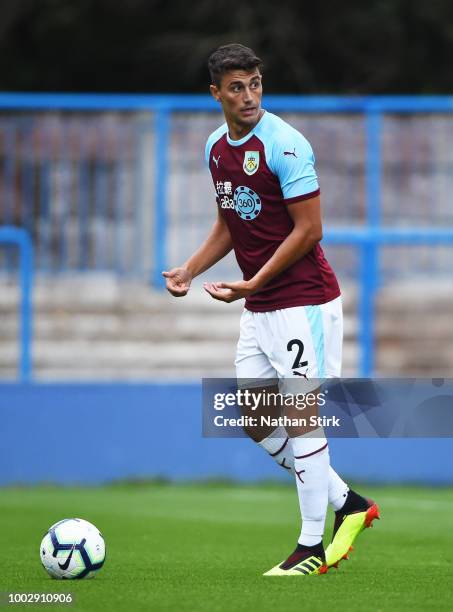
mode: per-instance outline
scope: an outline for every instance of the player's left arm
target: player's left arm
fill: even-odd
[[[294,225],[292,231],[281,244],[270,259],[264,265],[250,280],[233,282],[205,283],[204,288],[214,298],[228,303],[248,296],[262,288],[270,281],[305,255],[322,239],[322,227],[320,203],[320,195],[311,198],[297,201],[286,206]]]
[[[320,196],[316,195],[312,198],[287,205],[287,210],[294,224],[293,229],[272,256],[249,282],[253,292],[263,287],[271,280],[312,250],[315,245],[322,240],[322,229]]]

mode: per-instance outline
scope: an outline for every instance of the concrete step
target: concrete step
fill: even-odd
[[[195,311],[199,313],[210,312],[220,314],[224,312],[241,312],[243,308],[243,300],[227,304],[214,300],[204,291],[200,278],[195,280],[188,295],[182,298],[174,298],[164,290],[158,291],[140,283],[120,282],[109,278],[91,277],[85,278],[50,280],[38,279],[35,283],[33,294],[33,303],[36,310],[42,312],[56,312],[60,310],[71,313],[101,312],[142,313],[169,313],[182,314]],[[2,282],[0,286],[0,313],[16,309],[19,303],[20,292],[16,284]],[[345,312],[354,307],[356,296],[355,286],[344,286],[343,301]]]
[[[185,378],[199,378],[203,376],[234,376],[233,363],[243,303],[223,304],[210,299],[200,285],[195,284],[187,297],[178,299],[136,283],[126,283],[100,276],[94,278],[38,279],[34,294],[34,365],[37,379],[75,380],[135,380]],[[409,282],[382,288],[378,294],[376,327],[377,339],[377,372],[384,376],[425,375],[451,375],[453,360],[453,283],[424,279],[423,283]],[[0,378],[13,378],[18,357],[18,326],[17,309],[19,293],[14,283],[0,281]],[[359,355],[357,340],[358,328],[355,286],[344,286],[345,335],[343,376],[356,375]]]
[[[33,360],[35,367],[48,367],[55,363],[60,367],[73,365],[77,367],[105,367],[118,364],[130,365],[132,367],[151,367],[160,369],[178,366],[184,367],[189,364],[207,368],[227,365],[233,363],[236,349],[236,340],[220,341],[199,341],[195,344],[191,341],[173,340],[161,342],[110,342],[104,341],[94,343],[81,339],[61,343],[52,341],[36,342],[33,348]],[[5,367],[17,361],[19,354],[18,342],[7,341],[0,344],[0,366]],[[344,360],[356,355],[355,343],[344,345]]]
[[[393,317],[398,315],[409,316],[418,316],[422,315],[425,320],[429,314],[430,323],[436,316],[447,314],[453,315],[453,283],[451,279],[445,280],[426,278],[401,282],[382,287],[379,291],[376,299],[379,315],[387,314]]]
[[[33,331],[35,341],[46,340],[57,340],[64,341],[82,338],[88,341],[109,340],[115,340],[119,342],[139,340],[157,341],[170,340],[175,337],[184,340],[208,339],[217,340],[232,339],[238,332],[238,316],[230,315],[197,317],[187,314],[177,317],[170,313],[163,313],[150,315],[141,313],[124,315],[109,312],[96,314],[90,313],[81,314],[77,313],[59,312],[54,314],[38,312],[34,316]],[[16,314],[1,315],[0,332],[0,339],[4,340],[16,338],[19,328]]]
[[[376,333],[380,344],[382,344],[392,340],[401,342],[412,341],[419,342],[423,341],[449,342],[453,343],[453,307],[451,312],[436,312],[435,316],[427,318],[426,312],[422,315],[416,312],[396,312],[380,311],[375,326]]]
[[[127,381],[140,381],[144,382],[155,381],[173,381],[190,380],[199,381],[203,378],[235,378],[235,371],[230,367],[212,368],[208,373],[206,369],[191,365],[186,365],[184,369],[167,367],[162,369],[150,368],[143,368],[126,369],[122,366],[118,367],[99,368],[93,369],[74,366],[69,371],[67,367],[59,368],[57,366],[37,368],[34,373],[34,380],[41,381]],[[0,367],[0,379],[14,381],[17,376],[17,371],[12,367]],[[343,376],[348,377],[356,376],[357,366],[345,364],[343,368]]]
[[[173,313],[164,312],[157,314],[130,313],[124,314],[107,312],[103,313],[69,313],[65,311],[58,311],[54,313],[37,311],[34,316],[33,333],[35,341],[46,340],[58,340],[63,341],[81,338],[94,341],[115,340],[119,342],[139,340],[158,341],[170,340],[175,337],[184,340],[230,340],[238,337],[240,313],[233,312],[213,313],[184,313],[178,316]],[[17,338],[20,327],[17,314],[12,312],[4,313],[0,312],[0,341]],[[344,334],[346,339],[354,339],[357,334],[357,321],[351,316],[344,316]]]
[[[433,347],[423,346],[422,350],[419,344],[413,342],[413,345],[384,348],[377,353],[377,371],[380,376],[422,376],[451,377],[453,360],[453,348],[447,347]]]
[[[47,341],[33,344],[33,361],[36,368],[47,367],[58,364],[59,367],[83,366],[87,368],[107,367],[111,365],[124,365],[124,367],[169,367],[177,365],[181,367],[196,360],[199,365],[205,367],[223,365],[232,362],[236,346],[236,341],[208,342],[197,342],[196,348],[192,342],[173,340],[162,342],[92,342],[82,339],[72,341],[62,342]],[[0,345],[0,364],[5,366],[17,359],[18,355],[17,343],[5,342]]]

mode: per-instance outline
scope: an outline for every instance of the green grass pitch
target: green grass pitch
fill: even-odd
[[[207,485],[128,484],[88,488],[60,488],[56,487],[6,488],[0,490],[1,541],[0,554],[0,590],[19,592],[73,592],[76,600],[70,609],[79,611],[106,610],[243,611],[342,610],[451,610],[453,590],[453,489],[360,486],[359,490],[374,498],[381,506],[382,520],[360,535],[350,559],[323,576],[284,578],[261,577],[263,573],[293,550],[299,528],[299,518],[296,494],[291,486],[272,484],[255,486]],[[104,534],[107,545],[107,562],[96,578],[90,581],[55,581],[49,578],[40,564],[39,544],[45,530],[58,519],[80,516],[94,523]],[[327,535],[333,523],[329,513]]]

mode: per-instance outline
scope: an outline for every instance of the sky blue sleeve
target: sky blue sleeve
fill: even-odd
[[[210,135],[207,140],[205,148],[205,161],[209,167],[209,158],[211,150],[213,146],[221,137],[227,130],[226,122],[212,133]]]
[[[212,147],[213,143],[212,135],[211,135],[206,142],[206,145],[204,151],[204,157],[207,164],[209,167],[209,155],[211,152]]]
[[[205,148],[205,160],[207,165],[209,166],[209,159],[210,151],[212,147],[212,139],[213,138],[209,137],[206,143]]]
[[[279,179],[283,195],[284,200],[288,203],[294,202],[308,196],[313,196],[319,194],[319,186],[317,176],[315,170],[315,158],[311,145],[304,136],[295,130],[292,130],[275,140],[272,150],[272,160],[271,164],[274,172]]]

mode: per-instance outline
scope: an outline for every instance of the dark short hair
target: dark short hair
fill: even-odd
[[[219,87],[221,83],[222,76],[227,72],[231,70],[240,69],[247,71],[251,71],[258,67],[262,68],[262,60],[257,56],[253,50],[243,45],[236,43],[231,43],[220,47],[210,55],[208,62],[208,67],[210,74],[212,83]]]

